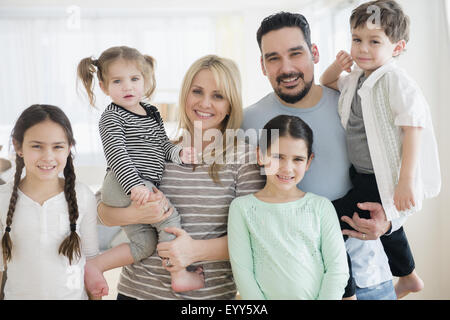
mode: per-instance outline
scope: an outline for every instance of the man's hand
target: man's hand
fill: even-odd
[[[386,220],[386,215],[382,206],[380,203],[370,202],[363,203],[359,203],[357,204],[360,209],[370,211],[370,219],[360,218],[358,214],[355,212],[352,219],[348,217],[344,216],[340,219],[348,224],[356,230],[344,230],[341,232],[345,235],[362,240],[375,240],[386,233],[391,227],[391,222]]]

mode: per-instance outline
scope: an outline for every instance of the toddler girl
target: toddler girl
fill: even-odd
[[[132,201],[139,206],[145,205],[153,188],[158,187],[161,180],[166,159],[177,163],[194,163],[195,152],[191,149],[172,144],[167,137],[161,117],[156,107],[141,101],[145,98],[149,98],[155,89],[154,61],[152,57],[141,54],[138,50],[124,46],[108,48],[96,61],[89,57],[81,60],[78,66],[78,74],[87,92],[91,105],[95,102],[93,91],[93,77],[96,72],[101,90],[113,100],[105,110],[100,118],[99,129],[107,163],[107,173],[102,186],[102,202],[111,207],[128,207]],[[152,225],[130,225],[122,227],[130,240],[130,244],[123,244],[104,253],[94,261],[96,269],[90,269],[89,273],[96,276],[98,280],[94,283],[86,284],[93,295],[107,295],[107,285],[101,273],[107,270],[137,262],[153,254],[157,242],[174,240],[175,236],[163,230],[167,227],[180,227],[180,218],[175,208],[173,212],[165,221]],[[204,286],[202,275],[184,270],[172,272],[172,286],[175,291],[185,291],[198,289]]]

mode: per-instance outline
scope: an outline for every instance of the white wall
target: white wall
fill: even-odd
[[[439,147],[442,176],[442,190],[439,197],[425,202],[423,211],[409,218],[406,224],[405,228],[416,262],[416,269],[421,276],[425,283],[425,288],[421,293],[410,295],[409,299],[450,299],[450,238],[449,234],[450,220],[448,209],[450,203],[449,194],[450,171],[448,165],[450,158],[450,153],[447,147],[450,134],[448,123],[450,119],[450,112],[448,104],[450,97],[450,84],[448,76],[450,69],[449,59],[450,55],[448,34],[444,30],[445,25],[443,1],[399,0],[402,6],[411,19],[411,30],[410,41],[407,46],[407,52],[401,57],[399,62],[418,83],[422,89],[431,107],[435,131]]]

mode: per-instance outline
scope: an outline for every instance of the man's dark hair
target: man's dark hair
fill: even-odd
[[[274,30],[278,30],[285,27],[298,27],[303,32],[304,38],[307,44],[309,49],[311,50],[311,39],[310,28],[308,22],[305,17],[301,14],[292,13],[288,12],[281,12],[265,17],[260,26],[257,32],[257,42],[261,51],[261,41],[263,36],[269,32]]]

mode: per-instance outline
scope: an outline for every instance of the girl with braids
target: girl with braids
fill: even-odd
[[[88,299],[84,286],[84,268],[87,260],[98,254],[98,243],[96,227],[96,199],[88,187],[76,182],[71,150],[75,143],[70,122],[62,110],[55,106],[43,105],[33,105],[21,113],[12,131],[12,140],[16,154],[16,169],[14,180],[0,187],[0,232],[3,257],[0,262],[0,276],[6,265],[8,270],[8,276],[5,288],[5,299]],[[60,173],[64,173],[64,179],[59,177]],[[22,179],[22,171],[26,173]]]
[[[146,204],[154,187],[159,187],[166,160],[181,164],[195,162],[195,153],[192,148],[183,148],[179,145],[174,145],[169,141],[160,115],[156,107],[141,101],[145,98],[150,98],[155,88],[154,61],[152,57],[141,54],[138,50],[124,46],[108,48],[96,61],[90,57],[82,59],[78,66],[78,76],[86,89],[91,105],[94,105],[93,82],[96,73],[101,90],[113,100],[105,110],[100,118],[99,129],[107,163],[107,171],[102,188],[102,202],[112,207],[128,207],[132,201],[139,207]],[[107,270],[131,264],[152,255],[156,248],[157,243],[173,240],[176,236],[163,230],[168,227],[181,227],[179,214],[175,209],[172,214],[165,220],[153,225],[139,224],[127,225],[123,227],[130,241],[107,251],[93,261],[93,268],[87,272],[98,280],[87,284],[88,290],[95,296],[107,295],[108,287],[102,273]],[[174,290],[180,292],[198,289],[204,286],[203,275],[182,269],[171,272],[172,286]]]

